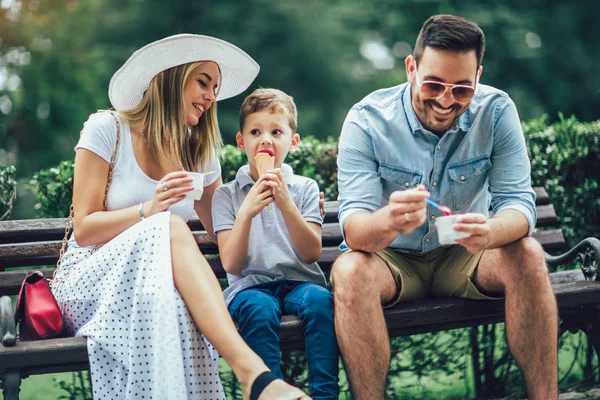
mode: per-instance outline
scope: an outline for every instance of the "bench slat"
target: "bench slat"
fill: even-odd
[[[395,307],[385,314],[389,332],[393,336],[405,336],[419,333],[432,332],[474,326],[489,323],[504,322],[504,300],[488,301],[483,301],[460,299],[429,299],[423,301],[407,303],[402,307]],[[564,312],[571,307],[589,304],[596,304],[600,302],[600,282],[571,282],[552,285],[560,310]]]
[[[0,243],[13,243],[58,240],[63,240],[67,218],[50,218],[48,219],[30,219],[26,220],[0,221]],[[325,215],[324,217],[325,223],[337,223],[337,218],[339,206],[337,202],[325,202]],[[188,221],[188,225],[192,231],[203,231],[204,228],[198,219]]]
[[[503,321],[504,317],[504,300],[490,301],[481,301],[452,298],[430,299],[404,303],[383,311],[391,336],[405,336],[410,334],[437,331]],[[62,338],[30,342],[19,342],[13,347],[0,347],[0,365],[9,365],[13,368],[28,367],[28,372],[32,374],[72,370],[85,367],[88,361],[85,338]],[[565,312],[569,307],[600,302],[600,282],[569,282],[565,283],[554,283],[553,288],[560,309]],[[281,326],[281,348],[287,350],[304,347],[301,322],[296,316],[283,316]],[[583,279],[580,271],[568,271],[551,274],[553,282],[570,278],[577,280]]]
[[[34,271],[38,270],[42,272],[46,278],[51,279],[54,269],[53,267],[51,268],[43,268],[7,271],[0,273],[0,296],[7,295],[14,295],[18,294],[23,279]],[[336,246],[323,248],[322,254],[319,260],[319,264],[325,271],[329,270],[333,262],[341,253],[338,247]],[[218,256],[214,256],[209,258],[208,259],[209,263],[218,278],[224,278],[226,275]]]
[[[538,207],[536,208],[537,216],[536,227],[540,227],[557,226],[559,222],[553,205],[549,204],[547,205],[536,206]]]
[[[51,264],[55,264],[61,247],[61,241],[56,240],[54,241],[46,241],[25,243],[9,244],[4,244],[0,245],[0,271],[9,268]],[[533,236],[537,239],[548,252],[563,250],[567,246],[564,237],[560,229],[552,229],[554,230],[536,231]],[[338,223],[327,223],[323,225],[323,234],[322,243],[324,247],[337,246],[342,240],[342,235]],[[194,236],[201,250],[205,255],[216,254],[218,250],[217,246],[209,240],[206,232],[194,232]]]
[[[0,244],[0,271],[7,268],[51,264],[55,264],[62,244],[62,239],[58,240],[6,244]],[[322,243],[324,247],[329,246],[337,246],[342,240],[341,232],[338,223],[324,223],[322,230]],[[219,253],[217,245],[211,242],[206,232],[194,232],[193,234],[203,254],[207,255]]]
[[[563,233],[561,229],[550,229],[552,230],[538,231],[534,232],[532,236],[533,237],[538,240],[543,247],[545,251],[550,253],[564,250],[566,247],[566,242]]]
[[[550,200],[549,199],[548,193],[546,191],[544,187],[533,187],[533,189],[536,195],[536,205],[544,205],[549,204]]]
[[[50,218],[48,219],[34,219],[7,221],[0,221],[0,244],[5,243],[32,242],[40,241],[59,240],[63,239],[67,218]],[[335,201],[325,202],[325,223],[337,223],[339,204]],[[538,215],[542,213],[539,206],[548,205],[549,201],[548,195],[543,187],[533,187],[536,194],[536,204],[538,208]],[[201,231],[203,228],[199,220],[193,220],[187,223],[193,231]]]
[[[24,267],[42,265],[51,265],[56,263],[61,244],[60,240],[30,243],[10,244],[0,245],[0,272],[6,268],[19,267]],[[554,229],[534,232],[533,237],[539,241],[547,252],[553,252],[562,250],[567,246],[561,229]],[[323,247],[330,247],[336,246],[341,242],[342,238],[338,223],[333,223],[323,225]],[[218,249],[213,243],[209,241],[206,233],[193,233],[200,248],[205,255],[216,254]]]

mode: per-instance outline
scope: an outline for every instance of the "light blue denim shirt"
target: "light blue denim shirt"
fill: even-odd
[[[342,128],[338,153],[339,219],[342,232],[347,218],[356,211],[374,211],[386,205],[391,192],[413,188],[423,183],[434,201],[450,207],[455,214],[473,212],[489,216],[490,205],[495,213],[505,209],[519,210],[529,222],[529,235],[533,231],[536,219],[535,194],[531,187],[530,164],[519,117],[515,105],[506,93],[486,85],[479,85],[469,107],[441,138],[426,130],[415,115],[411,102],[410,82],[395,87],[374,91],[351,109]],[[429,205],[426,223],[408,235],[401,234],[388,246],[399,251],[412,252],[428,252],[440,246],[434,225],[436,217],[443,214]],[[342,244],[342,250],[348,249]]]

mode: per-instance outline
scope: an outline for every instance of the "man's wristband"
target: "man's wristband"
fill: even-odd
[[[143,212],[143,203],[140,203],[138,206],[137,210],[139,215],[142,221],[143,220],[146,218],[146,217]]]

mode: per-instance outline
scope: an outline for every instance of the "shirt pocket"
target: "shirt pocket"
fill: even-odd
[[[491,162],[488,155],[477,157],[448,166],[448,171],[450,178],[450,183],[452,194],[454,210],[463,210],[467,208],[471,205],[472,200],[476,198],[481,189],[485,184],[487,176],[486,172],[491,166]]]
[[[397,190],[404,190],[414,188],[420,184],[423,176],[421,172],[397,166],[392,166],[384,164],[380,164],[378,171],[379,176],[390,183],[390,193]]]

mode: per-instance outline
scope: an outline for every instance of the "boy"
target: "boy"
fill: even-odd
[[[318,186],[314,180],[293,174],[291,167],[283,163],[288,152],[297,149],[300,138],[296,132],[297,113],[293,98],[276,89],[257,89],[244,100],[240,114],[240,131],[236,136],[237,147],[248,155],[248,165],[241,167],[233,181],[217,189],[213,197],[212,208],[214,230],[217,237],[222,264],[228,275],[229,286],[224,292],[228,308],[234,320],[238,322],[240,334],[277,377],[283,378],[280,365],[279,331],[281,314],[297,314],[303,322],[305,337],[305,350],[309,367],[309,382],[313,399],[337,399],[339,391],[338,380],[338,351],[334,328],[332,295],[326,288],[326,280],[316,261],[321,253],[321,222]],[[273,168],[260,176],[255,157],[258,153],[260,157],[274,160]]]

